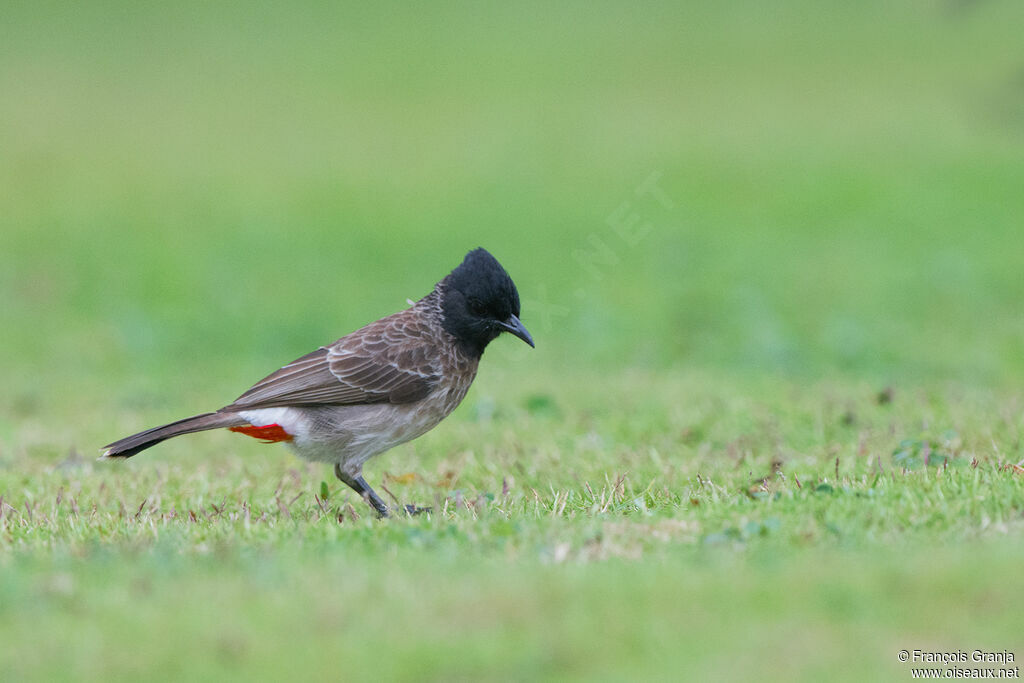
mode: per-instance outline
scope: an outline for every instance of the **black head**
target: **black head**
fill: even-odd
[[[477,356],[481,355],[485,347],[503,331],[510,332],[533,347],[533,339],[519,320],[520,302],[517,290],[511,278],[497,260],[483,248],[477,248],[467,254],[463,262],[443,280],[442,306],[443,326],[470,353]]]

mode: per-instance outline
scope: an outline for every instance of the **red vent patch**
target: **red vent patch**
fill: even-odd
[[[274,443],[279,442],[292,441],[294,437],[277,424],[275,423],[263,426],[246,425],[228,428],[230,431],[244,434],[248,436],[262,440],[265,443]]]

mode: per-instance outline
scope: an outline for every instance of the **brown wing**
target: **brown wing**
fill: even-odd
[[[374,403],[404,403],[419,400],[429,394],[438,380],[440,371],[434,350],[435,339],[410,309],[373,323],[339,340],[335,344],[317,350],[300,358],[260,381],[238,398],[229,408],[246,409],[292,406],[369,404]]]

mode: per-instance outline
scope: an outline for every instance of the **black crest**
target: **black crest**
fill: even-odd
[[[513,318],[518,319],[520,312],[520,300],[515,284],[500,263],[486,249],[478,248],[468,253],[461,264],[442,281],[443,287],[442,307],[444,328],[458,340],[465,350],[475,355],[480,355],[488,343],[498,336],[504,329],[502,324]]]

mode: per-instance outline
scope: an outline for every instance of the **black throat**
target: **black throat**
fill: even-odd
[[[444,330],[452,335],[461,351],[466,355],[472,358],[479,359],[489,343],[499,336],[500,330],[487,326],[482,326],[478,319],[466,314],[466,306],[463,293],[448,286],[447,277],[438,284],[437,289],[440,297],[441,323]]]
[[[518,293],[509,275],[495,258],[482,247],[469,252],[460,264],[436,286],[441,298],[440,304],[443,328],[453,336],[462,352],[474,358],[479,358],[488,344],[500,334],[505,324],[512,316],[518,316],[520,307]]]

